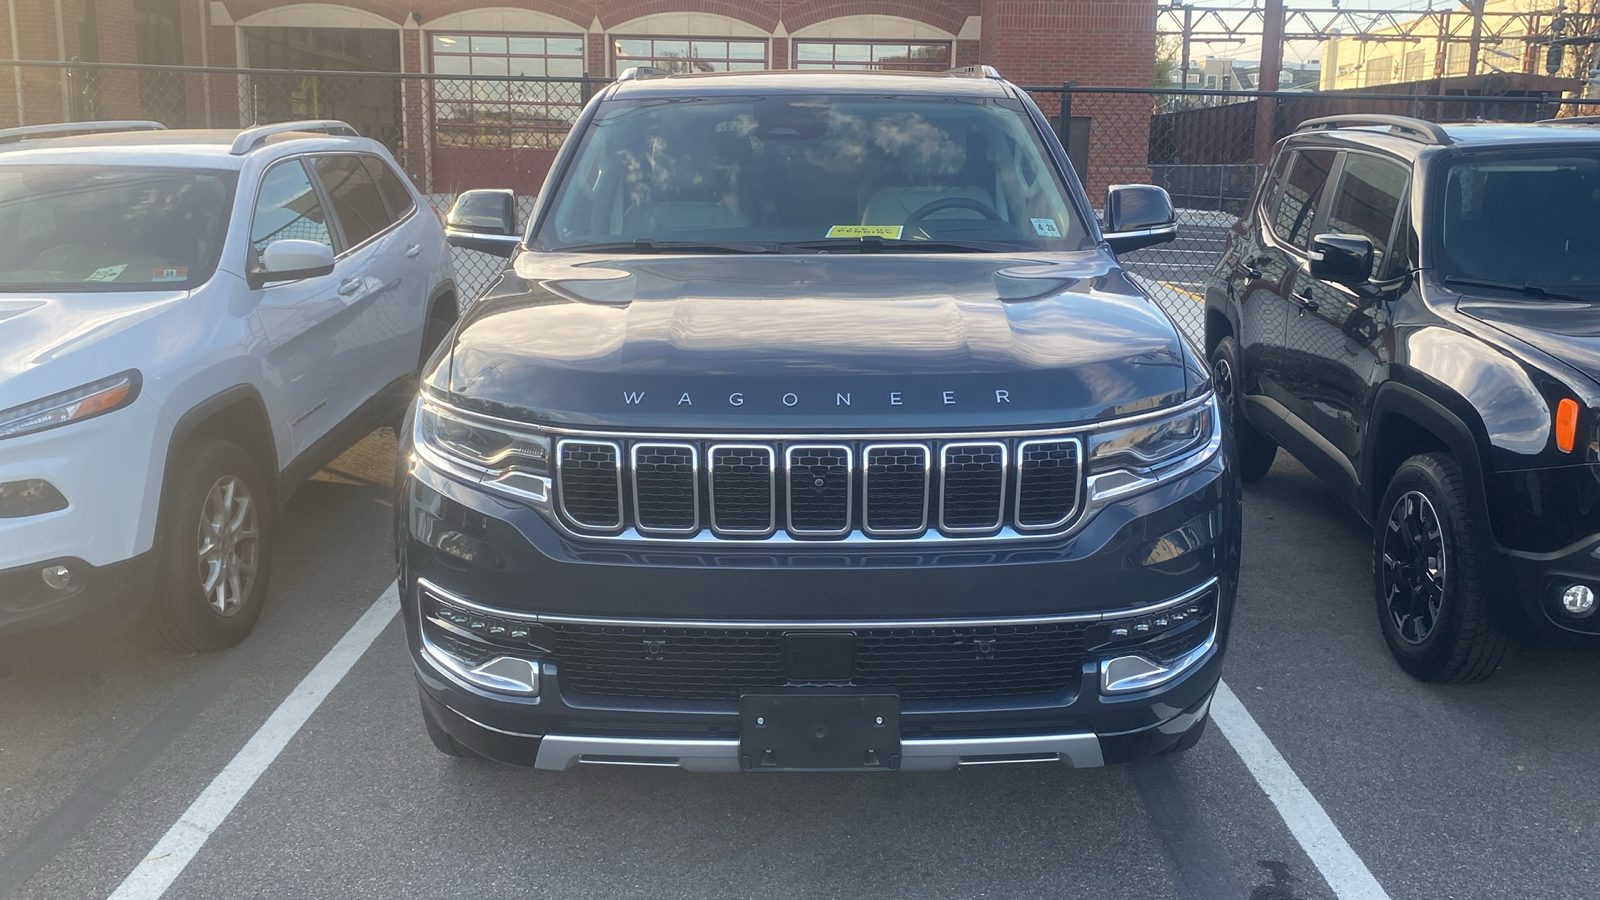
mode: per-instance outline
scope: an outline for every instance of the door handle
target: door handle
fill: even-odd
[[[353,293],[361,287],[363,280],[358,277],[352,277],[342,281],[338,287],[338,293],[342,295],[348,295]]]
[[[1318,311],[1319,307],[1318,302],[1305,294],[1301,293],[1293,294],[1292,299],[1296,301],[1302,312],[1309,312],[1314,313]]]
[[[412,245],[405,250],[405,257],[414,259],[417,258],[421,250],[421,245]]]

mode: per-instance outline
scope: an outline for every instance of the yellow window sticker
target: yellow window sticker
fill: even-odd
[[[834,225],[829,230],[826,236],[830,238],[852,238],[875,237],[886,239],[899,239],[903,230],[903,226],[880,225]]]
[[[96,270],[83,280],[87,282],[108,282],[116,280],[128,266],[127,264],[103,267]]]

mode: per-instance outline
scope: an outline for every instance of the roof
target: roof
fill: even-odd
[[[52,163],[115,164],[221,169],[239,169],[250,154],[234,155],[230,149],[242,131],[238,129],[175,129],[165,130],[107,132],[38,139],[0,145],[0,164]],[[256,147],[256,151],[293,144],[293,151],[349,150],[354,140],[370,149],[376,144],[370,140],[305,132],[282,132],[265,137]],[[117,150],[116,157],[107,157],[107,150]]]
[[[1400,134],[1383,125],[1352,125],[1328,129],[1298,130],[1292,134],[1297,143],[1308,142],[1378,147],[1406,158],[1414,158],[1424,150],[1442,146],[1454,147],[1461,150],[1474,150],[1559,145],[1600,147],[1600,126],[1592,124],[1548,123],[1467,123],[1428,125],[1442,139],[1434,140],[1417,135]]]
[[[619,81],[613,89],[615,98],[652,96],[731,95],[757,90],[768,93],[825,94],[857,93],[866,94],[921,94],[943,96],[1002,97],[1008,96],[1006,83],[998,79],[959,74],[891,71],[768,70],[764,71],[679,74]]]

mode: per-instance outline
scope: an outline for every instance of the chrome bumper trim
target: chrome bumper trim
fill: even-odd
[[[740,772],[737,739],[650,739],[548,734],[540,742],[535,764],[538,769],[563,770],[582,764],[674,767],[697,772]],[[1105,765],[1098,738],[1093,734],[1058,734],[1053,735],[982,738],[913,739],[902,742],[900,771],[939,771],[963,766],[1060,761],[1078,769]]]

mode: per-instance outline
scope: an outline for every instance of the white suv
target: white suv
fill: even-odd
[[[261,612],[280,500],[342,450],[394,416],[414,393],[416,371],[453,327],[458,311],[451,261],[441,224],[380,143],[359,137],[343,122],[284,123],[245,131],[163,130],[157,123],[81,123],[0,131],[0,634],[95,612],[98,620],[130,623],[146,612],[160,635],[179,650],[215,649],[242,640]]]

